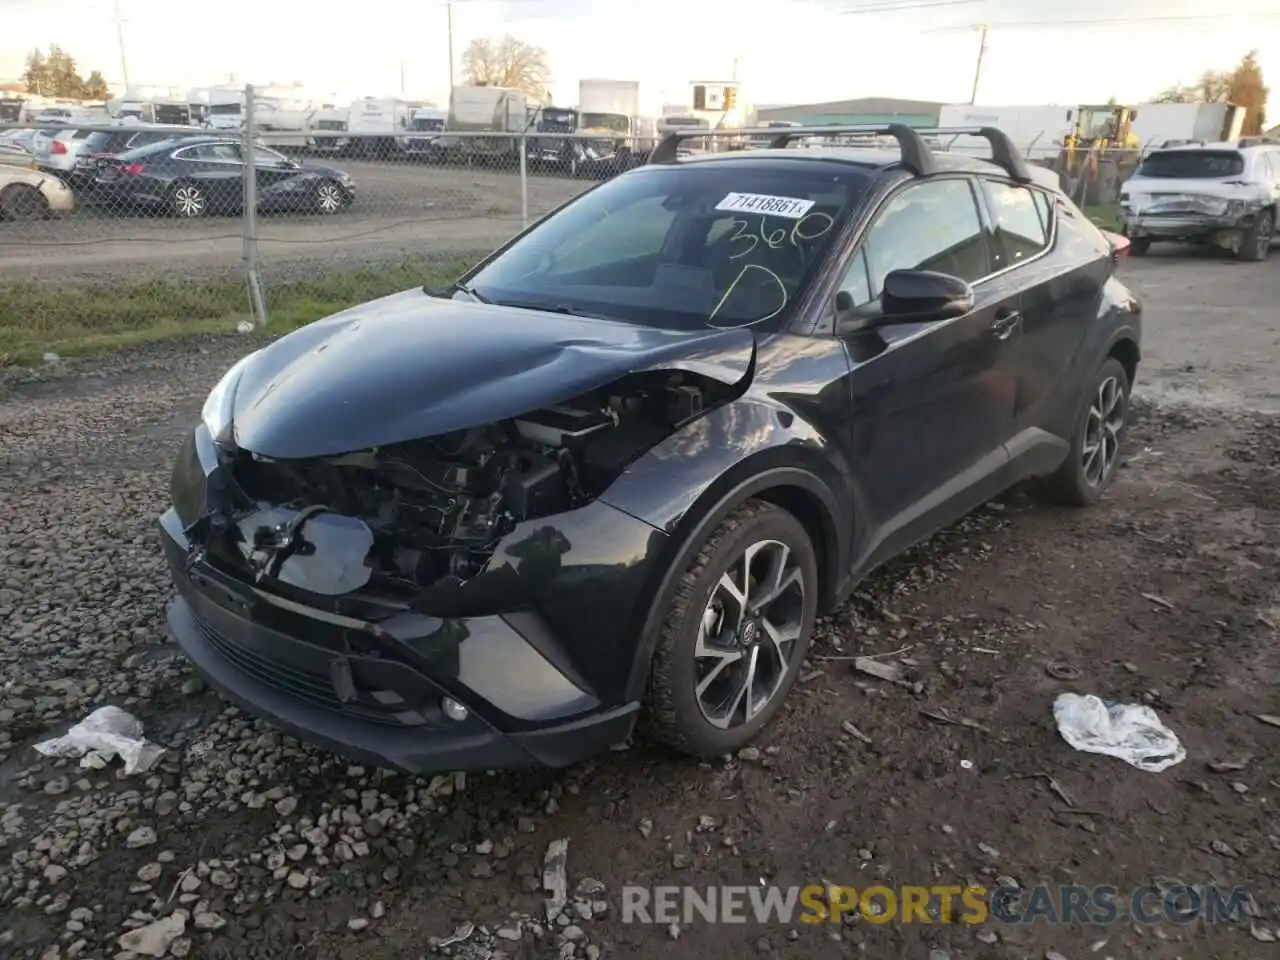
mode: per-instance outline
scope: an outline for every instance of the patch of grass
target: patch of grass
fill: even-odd
[[[142,279],[107,283],[46,286],[30,283],[0,283],[0,366],[36,363],[49,351],[64,357],[91,355],[146,341],[203,333],[231,332],[239,321],[251,317],[244,281],[197,281]],[[466,270],[465,263],[409,263],[373,265],[324,273],[309,279],[271,284],[265,290],[271,323],[269,333],[284,333],[363,302],[428,283],[445,285]]]
[[[1122,226],[1121,214],[1118,202],[1094,205],[1084,207],[1083,211],[1095,225],[1102,229],[1114,232],[1119,232]]]

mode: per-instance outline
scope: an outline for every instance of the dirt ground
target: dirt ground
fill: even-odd
[[[1127,276],[1146,295],[1149,350],[1122,474],[1102,505],[1082,512],[1045,507],[1027,490],[1014,491],[879,572],[821,626],[808,673],[754,751],[699,765],[640,742],[566,771],[419,780],[351,766],[244,717],[199,686],[163,634],[163,606],[170,593],[150,526],[165,502],[167,467],[206,390],[244,345],[225,339],[166,345],[10,383],[0,419],[0,955],[22,958],[124,957],[120,939],[176,957],[388,960],[445,954],[468,960],[627,957],[858,957],[948,960],[1259,958],[1280,935],[1280,729],[1256,717],[1280,712],[1280,419],[1269,408],[1265,334],[1243,351],[1205,353],[1199,331],[1226,342],[1274,324],[1276,268],[1156,258],[1133,265]],[[1253,897],[1241,922],[1221,924],[836,924],[624,924],[620,912],[623,885],[964,885],[1246,885]],[[1051,703],[1067,691],[1150,705],[1186,745],[1186,760],[1157,775],[1070,748],[1055,731]],[[106,702],[134,711],[166,752],[152,773],[131,777],[40,757],[31,747]],[[544,921],[540,874],[549,843],[567,839],[568,924]],[[855,671],[847,657],[872,653],[903,671],[900,686]],[[456,929],[466,940],[439,947]]]

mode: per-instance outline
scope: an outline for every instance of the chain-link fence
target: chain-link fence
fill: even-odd
[[[247,279],[248,304],[263,323],[277,290],[367,270],[370,264],[437,263],[456,267],[473,260],[597,181],[644,163],[655,142],[616,135],[539,129],[533,118],[502,131],[447,129],[447,112],[435,110],[317,111],[293,124],[258,120],[250,87],[239,128],[95,122],[64,129],[11,124],[0,129],[0,275],[9,281],[30,279],[46,285],[84,278]],[[1058,172],[1063,186],[1080,204],[1107,220],[1123,181],[1138,165],[1142,150],[1067,149],[1045,142],[1025,145],[1027,158]],[[683,141],[682,151],[745,149],[766,145],[764,138],[729,135]],[[944,137],[938,148],[968,151],[965,143]]]

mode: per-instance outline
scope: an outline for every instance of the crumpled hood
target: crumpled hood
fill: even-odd
[[[741,381],[753,371],[755,336],[747,329],[667,330],[528,310],[440,299],[414,289],[359,306],[293,332],[263,349],[244,370],[235,389],[233,409],[234,439],[239,447],[270,458],[289,459],[327,456],[451,432],[527,413],[606,385],[626,374],[651,369],[690,370],[731,385]]]

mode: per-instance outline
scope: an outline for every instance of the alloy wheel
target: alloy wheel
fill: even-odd
[[[180,217],[198,217],[204,212],[205,200],[201,191],[196,187],[188,185],[179,187],[174,193],[173,199],[174,207]]]
[[[699,708],[708,723],[725,730],[751,722],[765,708],[784,685],[802,629],[806,585],[803,571],[785,542],[763,539],[748,546],[719,579],[700,618],[694,652],[696,693]]]
[[[1110,376],[1102,380],[1086,415],[1084,442],[1082,446],[1082,467],[1085,480],[1090,486],[1099,487],[1108,479],[1117,459],[1120,445],[1120,435],[1125,419],[1125,400],[1124,391],[1116,377]]]
[[[317,191],[317,204],[320,211],[326,214],[336,213],[342,208],[344,201],[342,192],[336,184],[326,182],[321,184]]]

